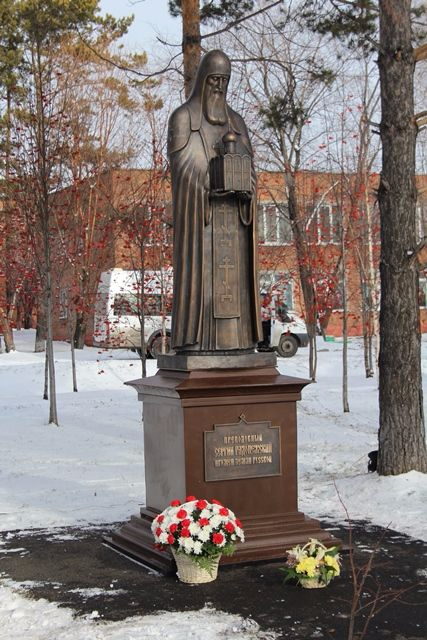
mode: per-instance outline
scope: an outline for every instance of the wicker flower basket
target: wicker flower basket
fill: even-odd
[[[218,566],[220,559],[220,554],[213,562],[212,571],[211,573],[202,568],[187,555],[183,553],[176,553],[174,549],[171,550],[177,566],[177,575],[180,581],[190,584],[199,584],[213,581],[217,578],[218,570]]]
[[[306,589],[310,589],[323,588],[327,586],[326,582],[319,581],[318,578],[309,578],[299,581],[300,586]]]

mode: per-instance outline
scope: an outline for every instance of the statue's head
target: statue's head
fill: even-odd
[[[213,50],[204,55],[199,65],[191,95],[189,99],[195,98],[200,101],[204,115],[211,124],[223,124],[227,121],[226,98],[227,89],[231,71],[231,64],[227,55],[220,50]]]

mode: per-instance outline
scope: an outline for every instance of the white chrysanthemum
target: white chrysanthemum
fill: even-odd
[[[182,507],[183,508],[190,514],[196,507],[196,502],[198,501],[191,501],[183,504]]]
[[[211,531],[210,527],[206,526],[201,529],[197,535],[198,538],[202,543],[207,541],[210,539]]]
[[[195,541],[194,542],[193,549],[193,553],[196,555],[200,555],[202,552],[202,546],[203,548],[202,542],[201,542],[197,540]]]
[[[178,542],[179,546],[183,548],[184,546],[184,544],[185,540],[187,539],[180,536],[178,539]]]
[[[194,546],[195,544],[194,540],[190,537],[189,538],[185,538],[183,543],[182,546],[184,551],[188,554],[192,554],[194,550]]]
[[[210,509],[208,508],[204,508],[200,513],[200,518],[205,518],[209,519],[211,517],[212,513]]]
[[[192,536],[197,536],[199,533],[201,529],[200,524],[199,526],[198,522],[191,522],[188,528]]]
[[[211,517],[210,521],[210,525],[212,528],[216,528],[220,526],[221,525],[223,521],[223,517],[219,515],[215,515]]]

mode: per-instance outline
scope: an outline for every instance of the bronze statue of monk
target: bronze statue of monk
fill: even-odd
[[[172,320],[172,347],[176,352],[202,355],[251,353],[262,336],[259,313],[256,225],[256,180],[253,165],[253,153],[244,121],[225,101],[231,69],[230,59],[221,50],[212,50],[201,59],[190,98],[170,116],[168,136],[168,151],[172,181],[174,236],[174,290]]]

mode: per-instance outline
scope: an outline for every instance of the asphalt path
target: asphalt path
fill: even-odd
[[[255,620],[263,631],[274,630],[279,638],[304,639],[319,638],[347,640],[354,589],[349,552],[343,554],[342,574],[325,589],[305,590],[293,584],[284,584],[279,561],[221,567],[216,582],[191,587],[179,582],[175,576],[164,577],[121,555],[104,544],[102,538],[117,528],[119,524],[102,527],[74,528],[5,532],[0,534],[3,544],[0,548],[0,580],[12,580],[28,597],[43,598],[74,610],[77,615],[89,615],[96,610],[101,619],[118,621],[131,616],[150,614],[161,611],[199,610],[208,604],[216,609]],[[394,531],[357,522],[352,525],[354,565],[360,580],[368,561],[374,559],[358,602],[363,607],[355,616],[356,631],[362,629],[374,600],[377,612],[370,620],[364,640],[427,640],[427,544]],[[349,540],[347,528],[324,523],[324,527],[330,530],[347,545]]]

